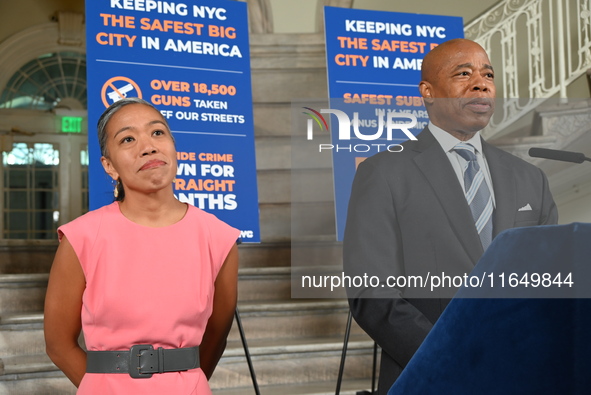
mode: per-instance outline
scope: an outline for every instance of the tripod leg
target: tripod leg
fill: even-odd
[[[374,342],[373,361],[372,381],[371,393],[373,394],[377,393],[376,390],[375,383],[376,385],[376,379],[377,361],[377,357],[378,347],[376,342]]]
[[[346,356],[348,344],[350,333],[352,318],[352,314],[350,310],[349,310],[346,327],[345,335],[342,352],[339,370],[338,374],[336,390],[335,391],[335,395],[339,395],[340,393],[341,386]]]
[[[256,395],[260,395],[260,391],[259,388],[251,357],[244,332],[239,314],[238,307],[235,311],[235,316],[240,335],[250,373],[253,384],[254,390]]]

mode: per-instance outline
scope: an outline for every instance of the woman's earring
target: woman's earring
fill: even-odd
[[[116,199],[117,199],[119,194],[118,187],[119,184],[118,181],[115,181],[115,185],[114,189],[113,194],[115,198]]]

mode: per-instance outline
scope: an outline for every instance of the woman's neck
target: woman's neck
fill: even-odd
[[[121,212],[125,217],[134,222],[141,225],[151,227],[159,227],[168,226],[180,221],[185,215],[188,208],[187,204],[179,202],[172,193],[165,194],[157,192],[153,194],[144,194],[128,193],[127,192],[123,201],[119,203],[119,208]]]

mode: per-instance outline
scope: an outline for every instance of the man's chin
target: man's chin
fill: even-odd
[[[474,133],[483,129],[488,125],[492,116],[492,113],[485,113],[481,114],[473,113],[466,119],[465,130],[470,133]]]

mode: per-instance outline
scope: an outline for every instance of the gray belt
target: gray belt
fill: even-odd
[[[184,371],[197,368],[200,366],[198,346],[188,348],[166,349],[160,348],[154,349],[152,345],[141,344],[132,346],[129,351],[87,351],[87,362],[86,373],[124,373],[128,374],[133,378],[150,378],[155,373],[160,373],[180,371]]]

